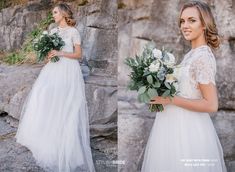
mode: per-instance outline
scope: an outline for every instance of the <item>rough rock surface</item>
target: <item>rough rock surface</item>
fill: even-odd
[[[148,112],[145,106],[140,104],[136,99],[136,94],[130,91],[125,91],[128,81],[129,68],[123,64],[125,58],[142,52],[144,45],[153,40],[160,49],[163,45],[166,49],[172,50],[179,63],[182,59],[184,54],[190,49],[190,45],[183,38],[178,27],[178,13],[181,6],[187,0],[166,0],[162,1],[158,0],[118,0],[118,45],[119,49],[118,54],[118,109],[119,113],[118,128],[118,145],[119,143],[118,155],[120,160],[126,160],[125,164],[119,165],[119,171],[125,172],[128,171],[139,171],[142,163],[142,157],[155,115]],[[219,111],[212,118],[223,147],[227,167],[229,172],[235,171],[235,144],[234,140],[235,128],[235,89],[234,91],[235,77],[234,59],[235,53],[235,5],[234,1],[230,0],[221,1],[217,0],[205,0],[211,7],[216,20],[219,32],[224,38],[220,49],[215,52],[217,63],[217,75],[216,80],[219,97]]]
[[[46,17],[48,10],[52,7],[52,3],[51,2],[47,2],[44,0],[38,0],[36,1],[29,1],[26,7],[21,5],[16,6],[3,9],[0,12],[0,51],[11,51],[20,47],[22,44],[27,34],[35,28],[40,20]]]
[[[117,67],[117,4],[116,0],[98,0],[96,1],[90,0],[81,6],[80,1],[74,1],[69,3],[73,8],[75,17],[77,21],[77,29],[79,30],[82,40],[83,58],[93,68],[89,72],[84,61],[81,63],[85,79],[86,89],[86,93],[90,118],[91,144],[94,157],[94,162],[98,171],[106,172],[117,171],[117,164],[113,161],[117,159]],[[31,65],[9,66],[0,62],[0,110],[1,114],[9,114],[5,119],[7,123],[14,127],[18,127],[18,121],[23,103],[36,78],[39,74],[43,64]],[[47,5],[43,4],[44,0],[33,0],[22,6],[9,7],[0,11],[0,50],[12,51],[20,47],[27,33],[33,30],[41,19],[46,17],[47,10],[51,10],[52,4],[50,0]],[[18,149],[12,138],[2,141],[0,144],[10,144],[10,148],[1,145],[1,149],[4,153],[1,158],[1,162],[5,162],[4,166],[0,165],[1,171],[8,170],[8,165],[10,170],[17,171],[17,164],[10,166],[11,162],[4,158],[12,155],[7,153],[9,149]],[[29,162],[24,167],[30,170],[34,169],[33,159],[29,158]],[[19,161],[20,169],[23,164]],[[39,168],[35,166],[35,171]],[[28,157],[32,156],[27,154]]]
[[[6,122],[8,117],[8,116],[4,117],[0,117],[0,171],[3,172],[24,172],[28,171],[37,172],[44,172],[44,170],[37,165],[30,150],[23,146],[17,143],[16,144],[15,137],[14,138],[17,128],[11,126]],[[103,148],[103,150],[99,150],[98,146],[93,146],[92,151],[93,158],[96,171],[99,172],[115,172],[117,168],[115,164],[112,163],[115,158],[115,155],[113,156],[109,153],[104,152],[102,151],[108,148]],[[104,139],[102,140],[92,139],[91,144],[98,144],[102,142],[102,144],[108,144],[106,143],[111,144],[115,146],[116,143],[114,141],[113,143],[109,141],[109,143]]]

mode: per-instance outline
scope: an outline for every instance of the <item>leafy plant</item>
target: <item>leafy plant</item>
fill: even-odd
[[[13,64],[21,64],[27,62],[34,62],[35,64],[34,58],[35,60],[35,56],[33,48],[33,40],[37,38],[41,35],[43,31],[47,29],[47,28],[53,21],[52,13],[50,12],[49,12],[46,18],[41,20],[36,28],[29,33],[26,37],[26,38],[23,44],[20,49],[10,53],[6,54],[5,58],[2,60],[5,62],[12,65]]]
[[[177,81],[176,77],[169,79],[173,75],[174,69],[177,67],[174,65],[175,61],[174,56],[170,53],[163,49],[161,51],[155,48],[150,44],[144,48],[143,52],[140,56],[136,54],[135,58],[129,57],[125,59],[125,64],[131,68],[130,79],[128,86],[129,89],[138,91],[138,98],[140,102],[148,103],[156,96],[169,97],[173,97],[176,93],[176,88],[175,88]],[[163,111],[163,106],[159,104],[154,104],[149,107],[151,112],[156,111]]]
[[[53,50],[60,50],[65,44],[65,43],[62,39],[57,33],[50,35],[48,33],[44,33],[39,37],[41,38],[36,39],[36,40],[33,44],[33,48],[37,53],[38,61],[43,61],[47,55],[49,51]],[[51,59],[52,63],[53,62],[59,61],[59,57],[56,56]]]

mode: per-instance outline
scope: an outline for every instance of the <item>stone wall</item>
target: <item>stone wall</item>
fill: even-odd
[[[89,0],[84,4],[79,1],[75,1],[69,2],[73,9],[75,18],[77,22],[77,29],[79,30],[82,40],[83,59],[86,59],[92,68],[85,80],[90,122],[92,142],[91,143],[93,149],[105,155],[107,159],[103,159],[99,155],[94,159],[94,163],[104,167],[101,171],[103,170],[111,171],[115,169],[115,165],[108,166],[106,165],[117,158],[117,70],[117,20],[117,4],[116,0],[95,0],[97,1]],[[42,0],[33,0],[24,5],[11,7],[0,11],[0,51],[11,51],[20,48],[27,33],[31,32],[37,25],[40,20],[46,17],[48,11],[52,10],[53,2]],[[38,64],[34,65],[26,64],[18,66],[9,66],[0,62],[0,113],[8,113],[8,122],[17,127],[20,114],[23,103],[27,95],[44,64]]]
[[[118,45],[119,49],[118,54],[118,82],[119,86],[118,93],[118,108],[119,112],[118,123],[118,131],[119,159],[125,161],[125,165],[120,165],[118,170],[123,172],[130,171],[139,171],[142,163],[143,155],[147,140],[156,114],[148,112],[147,107],[137,102],[135,93],[126,90],[128,79],[129,70],[123,63],[124,58],[140,53],[146,43],[152,40],[156,42],[157,46],[161,47],[163,46],[173,51],[179,63],[182,59],[184,54],[190,49],[190,45],[183,39],[177,24],[177,18],[180,7],[187,0],[137,0],[118,0],[118,14],[119,18],[118,27]],[[222,144],[227,167],[229,172],[235,171],[235,112],[235,92],[234,88],[235,84],[235,70],[234,66],[235,46],[235,1],[229,0],[222,1],[216,0],[207,0],[211,7],[215,17],[220,34],[224,36],[224,40],[219,50],[215,52],[217,63],[217,75],[216,80],[219,96],[219,112],[213,115],[212,119]]]
[[[80,0],[69,2],[74,10],[75,17],[78,22],[77,27],[81,35],[82,39],[83,56],[92,67],[90,74],[86,79],[86,90],[90,119],[92,143],[92,148],[106,155],[108,159],[100,159],[99,163],[106,164],[106,160],[113,160],[117,158],[117,113],[118,115],[118,141],[119,171],[126,172],[139,171],[142,164],[144,150],[155,117],[155,113],[149,113],[146,106],[140,103],[136,99],[136,92],[131,92],[126,90],[129,70],[123,63],[124,58],[140,53],[147,42],[154,40],[159,47],[164,46],[173,51],[179,63],[182,59],[184,54],[190,49],[190,45],[185,41],[181,35],[177,25],[177,18],[180,7],[186,0],[95,0],[89,0],[83,5],[78,5]],[[215,16],[220,33],[224,36],[224,40],[219,50],[215,52],[217,63],[217,76],[216,80],[219,96],[219,113],[213,114],[212,119],[222,144],[224,152],[227,167],[229,172],[235,171],[235,93],[234,89],[235,83],[235,79],[234,75],[235,71],[233,58],[235,54],[235,0],[206,0],[210,5]],[[38,0],[34,0],[23,6],[10,7],[0,11],[0,51],[10,51],[20,48],[27,33],[33,30],[41,19],[46,17],[47,11],[52,9],[53,1]],[[11,66],[0,64],[0,113],[8,112],[8,122],[14,126],[18,125],[19,114],[24,100],[27,94],[44,64],[31,65]],[[107,167],[101,170],[115,171],[116,166]]]
[[[26,6],[18,5],[16,6],[3,9],[0,12],[0,51],[11,51],[20,48],[27,34],[35,28],[40,20],[47,17],[46,16],[49,9],[50,10],[52,6],[51,2],[42,1],[36,0],[38,1],[28,1],[30,2]]]

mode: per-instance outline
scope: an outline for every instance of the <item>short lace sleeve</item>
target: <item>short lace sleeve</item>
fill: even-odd
[[[79,31],[76,29],[74,29],[72,36],[72,41],[74,46],[76,44],[81,45],[81,39]]]
[[[49,30],[49,35],[51,35],[57,32],[56,28],[51,28],[53,29]]]
[[[205,84],[209,84],[210,82],[216,85],[215,81],[216,69],[216,62],[214,56],[206,53],[207,54],[202,54],[193,61],[191,69],[193,80],[194,78],[197,83]]]

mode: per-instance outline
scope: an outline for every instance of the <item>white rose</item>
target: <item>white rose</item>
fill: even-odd
[[[47,35],[49,33],[47,31],[43,31],[42,33],[43,35]]]
[[[160,62],[157,60],[155,61],[154,61],[150,64],[149,69],[150,72],[157,72],[159,70],[160,66]]]
[[[167,53],[167,54],[169,58],[170,59],[165,62],[167,65],[174,65],[175,63],[175,58],[173,54],[171,53]]]
[[[39,40],[40,39],[36,38],[33,40],[33,43],[37,43]]]
[[[166,82],[171,83],[172,83],[177,80],[175,76],[173,75],[175,74],[167,74],[166,77]]]
[[[162,57],[162,51],[161,51],[158,49],[154,48],[152,51],[154,57],[157,58],[161,59]]]

